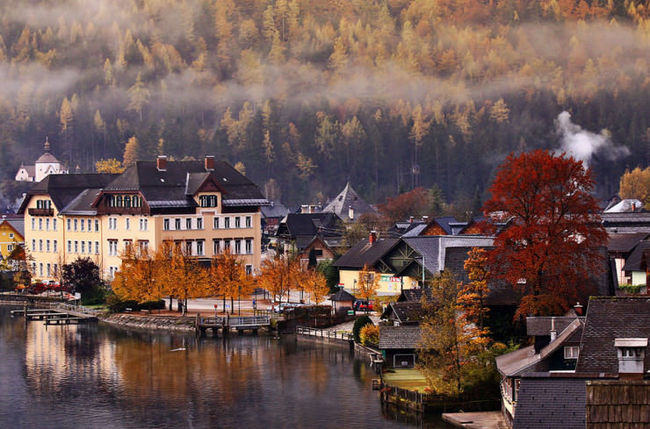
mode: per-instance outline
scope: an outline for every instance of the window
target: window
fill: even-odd
[[[32,251],[36,251],[36,240],[34,239],[32,239],[32,247],[31,245]]]
[[[180,230],[181,228],[181,220],[180,218],[176,218],[175,221],[175,230]]]
[[[235,217],[235,228],[241,228],[241,220],[239,216]]]
[[[14,249],[14,245],[12,244],[10,244],[6,247],[8,247],[8,252],[12,252]]]
[[[82,218],[80,221],[80,231],[85,231],[85,222]]]
[[[241,254],[241,240],[237,239],[236,241],[235,239],[235,249],[234,253],[237,254]]]
[[[167,218],[163,220],[163,229],[166,230],[170,230],[170,219]]]
[[[36,229],[35,224],[36,226],[36,220],[37,219],[33,218],[31,220],[31,229],[34,230]]]
[[[117,254],[117,247],[118,241],[116,240],[108,240],[109,250],[109,256],[116,256]]]
[[[48,217],[46,220],[46,230],[49,231],[50,229],[50,220]]]
[[[95,254],[99,254],[99,242],[97,241],[95,241]]]
[[[132,240],[124,240],[124,247],[125,251],[131,249],[132,245]]]
[[[72,251],[72,243],[69,239],[67,242],[67,250],[70,254]]]
[[[88,232],[91,232],[92,230],[92,221],[93,220],[89,219],[87,221],[87,228]]]
[[[196,241],[196,252],[197,256],[203,256],[204,254],[204,242],[203,240],[200,240]]]
[[[131,219],[127,218],[125,220],[125,228],[126,230],[130,230],[130,220]],[[142,231],[142,228],[141,229]]]
[[[47,277],[50,277],[51,275],[51,266],[48,262],[46,265],[46,273]]]
[[[44,219],[40,218],[38,220],[38,229],[41,230],[43,229],[43,220]]]
[[[39,275],[42,276],[43,276],[43,263],[39,263]]]
[[[98,232],[99,230],[99,221],[97,218],[95,221],[95,232]]]
[[[67,222],[67,230],[70,231],[71,229],[71,219],[67,219],[66,224]]]
[[[86,244],[85,241],[81,241],[81,252],[82,254],[85,253],[86,248]]]
[[[229,227],[230,229],[230,217],[225,217],[224,220],[224,228],[228,229]]]
[[[252,273],[252,265],[248,264],[246,264],[245,267],[245,271],[247,275],[251,275]]]
[[[147,231],[148,225],[148,220],[146,219],[140,219],[140,231]]]
[[[565,346],[564,349],[564,359],[578,359],[579,351],[579,346]]]
[[[248,254],[252,254],[252,239],[246,239],[245,242],[245,253]]]
[[[32,271],[35,275],[36,271],[36,263],[34,262],[32,262]]]
[[[187,255],[192,255],[192,241],[186,241],[186,251]]]
[[[213,222],[213,229],[219,229],[219,219],[218,217],[214,217]]]
[[[52,228],[55,232],[57,229],[57,219],[52,219]]]
[[[196,228],[199,229],[203,229],[203,218],[197,218],[196,221]]]
[[[58,264],[54,263],[56,264],[53,264],[53,275],[56,276],[57,276],[58,272]]]
[[[322,257],[323,255],[323,249],[314,249],[314,253],[316,257]]]
[[[116,207],[117,207],[121,208],[123,204],[123,199],[121,195],[118,195],[115,199],[116,203]]]
[[[213,239],[213,255],[216,255],[220,253],[220,240],[217,239]]]
[[[204,195],[199,197],[201,207],[216,207],[217,205],[217,196],[215,195]]]
[[[78,243],[79,242],[75,240],[74,243],[74,253],[78,253],[79,248]]]
[[[46,252],[50,252],[50,240],[46,240]]]
[[[224,242],[224,250],[231,251],[231,240],[229,239],[225,239]]]
[[[246,228],[251,228],[252,226],[252,217],[250,216],[246,216]]]
[[[39,239],[39,252],[42,252],[43,250],[43,240],[41,239]]]
[[[74,231],[78,231],[78,219],[74,219],[73,222],[74,227]]]
[[[131,206],[131,197],[129,196],[124,196],[124,207],[126,208],[130,208]]]
[[[141,252],[147,251],[148,247],[148,241],[146,240],[142,240],[138,242],[139,246]]]
[[[186,221],[186,229],[188,230],[192,229],[192,220],[191,218],[187,218]]]
[[[53,240],[53,251],[54,253],[58,252],[58,245],[57,240]]]
[[[12,239],[14,238],[14,233],[9,233],[9,238]]]
[[[109,222],[108,229],[111,230],[117,230],[117,218],[109,218],[108,221]]]

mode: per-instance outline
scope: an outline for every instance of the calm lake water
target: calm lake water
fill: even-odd
[[[398,413],[382,410],[377,392],[371,391],[372,370],[345,349],[317,344],[297,342],[289,337],[278,341],[266,336],[232,336],[226,342],[219,338],[196,339],[192,336],[145,333],[120,330],[104,325],[46,326],[41,322],[24,322],[22,318],[11,318],[8,306],[0,306],[0,428],[312,428],[384,428],[407,427],[449,428],[439,421],[415,422]]]

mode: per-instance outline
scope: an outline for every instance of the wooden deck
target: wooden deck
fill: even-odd
[[[442,420],[460,428],[477,429],[508,429],[505,419],[500,411],[491,411],[489,412],[442,413]]]
[[[30,309],[26,308],[19,310],[11,310],[11,317],[22,316],[27,321],[44,321],[46,325],[79,324],[83,323],[96,322],[98,318],[94,315],[84,311],[80,311],[76,307],[70,306],[60,306],[62,307],[46,308],[42,308]]]
[[[231,330],[235,330],[238,332],[246,331],[247,330],[255,332],[262,328],[266,328],[270,327],[271,319],[269,316],[249,316],[203,317],[197,313],[195,325],[196,331],[198,335],[203,335],[209,328],[214,332],[220,331],[224,334],[226,334]]]

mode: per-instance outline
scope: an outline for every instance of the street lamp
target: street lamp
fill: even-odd
[[[422,282],[421,286],[424,290],[425,282],[425,259],[423,255],[419,256],[414,257],[415,260],[420,260],[422,261],[421,265],[422,273]]]

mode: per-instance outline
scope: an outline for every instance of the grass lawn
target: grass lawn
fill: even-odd
[[[389,385],[406,389],[423,392],[427,385],[424,375],[417,369],[412,368],[410,369],[392,369],[386,370],[383,374],[384,382]]]

